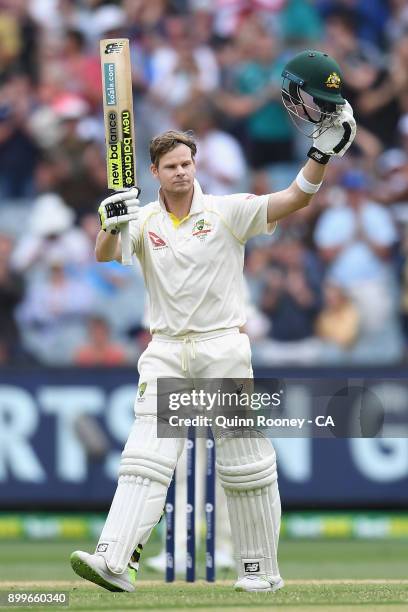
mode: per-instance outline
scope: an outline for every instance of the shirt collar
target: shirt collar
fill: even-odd
[[[203,195],[201,187],[198,181],[195,178],[194,183],[194,188],[193,197],[191,205],[190,210],[187,216],[191,216],[191,215],[200,213],[204,210],[204,206]],[[158,201],[161,208],[164,212],[168,212],[164,203],[162,196],[161,187],[158,192]]]

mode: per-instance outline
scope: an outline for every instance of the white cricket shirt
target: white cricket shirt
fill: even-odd
[[[268,195],[256,196],[249,194],[238,194],[223,196],[203,195],[199,183],[195,180],[193,198],[189,215],[180,221],[167,212],[159,191],[158,200],[141,208],[139,219],[129,224],[133,252],[140,261],[149,297],[150,332],[176,336],[242,326],[246,321],[243,283],[244,245],[249,238],[262,233],[272,233],[277,223],[267,225],[267,213]]]

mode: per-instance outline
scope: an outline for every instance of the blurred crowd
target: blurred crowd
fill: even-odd
[[[98,231],[97,206],[107,193],[99,52],[99,39],[126,35],[131,41],[136,127],[138,176],[144,204],[155,198],[157,188],[149,173],[148,142],[152,136],[169,127],[194,130],[198,141],[197,172],[204,191],[215,194],[239,192],[266,193],[287,187],[298,171],[310,143],[292,126],[281,102],[281,68],[293,54],[308,47],[325,50],[339,61],[344,74],[344,94],[354,108],[359,128],[355,143],[345,158],[331,160],[324,185],[310,206],[282,221],[272,237],[257,237],[248,244],[246,263],[248,321],[245,329],[252,339],[254,362],[258,365],[390,365],[406,361],[408,338],[408,4],[403,0],[43,0],[0,0],[0,365],[135,365],[148,340],[146,301],[140,269],[94,261],[94,242]]]

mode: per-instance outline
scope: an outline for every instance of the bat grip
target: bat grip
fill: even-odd
[[[121,225],[121,234],[122,256],[122,265],[132,265],[131,242],[129,232],[129,223]]]

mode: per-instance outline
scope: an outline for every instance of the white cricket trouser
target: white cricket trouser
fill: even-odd
[[[248,336],[240,333],[236,327],[203,334],[191,334],[181,339],[154,334],[153,339],[139,360],[138,367],[140,375],[140,383],[148,383],[142,397],[137,397],[135,403],[135,411],[137,415],[156,414],[156,394],[157,388],[156,379],[162,376],[197,378],[251,378],[253,374],[251,364],[251,354]],[[186,547],[186,513],[182,510],[186,502],[186,477],[185,452],[178,461],[176,496],[176,504],[179,509],[176,513],[176,549],[184,552]],[[231,537],[227,506],[224,492],[217,478],[216,487],[217,508],[216,513],[216,541],[218,549],[229,550],[231,546]],[[205,465],[204,446],[197,439],[196,517],[197,523],[204,514],[201,510],[204,506]],[[195,533],[200,533],[198,527]]]
[[[152,340],[138,361],[139,379],[139,385],[146,385],[142,395],[139,391],[135,401],[135,412],[136,416],[157,414],[157,378],[168,377],[193,379],[198,378],[252,378],[251,353],[248,336],[239,332],[238,328],[231,328],[200,334],[192,334],[181,337],[169,337],[155,334]]]

